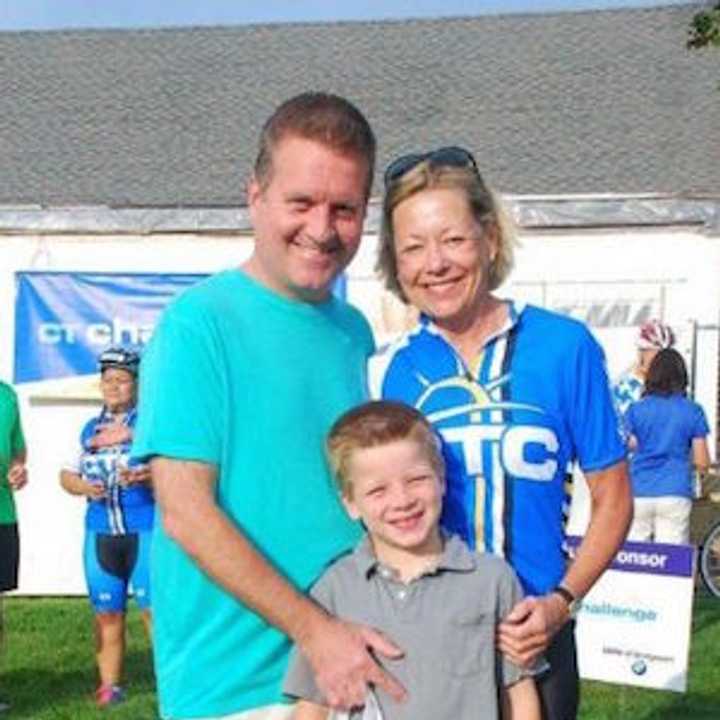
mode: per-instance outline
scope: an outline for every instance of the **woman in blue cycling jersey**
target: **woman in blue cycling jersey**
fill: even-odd
[[[121,681],[125,641],[125,615],[128,590],[131,586],[149,633],[150,622],[149,553],[154,506],[149,467],[130,462],[130,449],[136,417],[136,399],[139,357],[134,351],[111,347],[100,355],[102,406],[101,413],[87,422],[81,431],[77,455],[61,470],[60,483],[67,492],[87,499],[85,522],[84,567],[89,596],[95,613],[96,655],[100,681],[96,694],[97,704],[102,707],[118,703],[125,699]]]
[[[587,592],[611,560],[625,535],[632,506],[621,443],[601,349],[585,326],[571,318],[498,296],[496,290],[510,273],[513,259],[513,235],[494,193],[486,185],[471,154],[461,147],[449,147],[398,157],[386,170],[379,266],[389,289],[421,312],[418,326],[371,359],[369,375],[372,395],[407,403],[424,412],[442,437],[447,470],[447,485],[442,520],[446,529],[461,536],[472,547],[504,556],[515,570],[528,594],[499,626],[499,649],[523,665],[544,649],[550,668],[538,681],[545,720],[569,720],[577,714],[578,682],[572,619],[579,599]],[[564,555],[563,509],[566,502],[565,484],[569,464],[577,460],[585,473],[593,500],[591,523],[571,565]]]

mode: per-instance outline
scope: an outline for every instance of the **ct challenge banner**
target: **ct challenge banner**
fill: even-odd
[[[693,600],[695,547],[689,546],[649,543],[625,542],[612,564],[582,601],[577,617],[578,656],[581,678],[682,692],[686,691]],[[580,537],[568,537],[571,552],[580,543]]]
[[[98,354],[106,347],[119,344],[141,348],[148,340],[160,313],[177,294],[206,277],[201,274],[130,274],[74,272],[21,272],[16,274],[17,288],[15,313],[14,383],[49,383],[56,389],[67,383],[62,380],[96,374]]]

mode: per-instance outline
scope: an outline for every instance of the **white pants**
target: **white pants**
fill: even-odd
[[[295,705],[283,704],[275,704],[228,715],[203,717],[196,720],[290,720]]]
[[[634,518],[627,539],[631,541],[646,542],[652,541],[673,544],[688,544],[690,537],[690,514],[693,502],[687,498],[675,496],[665,496],[652,498],[634,498]]]

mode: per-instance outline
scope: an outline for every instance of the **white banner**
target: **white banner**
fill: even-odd
[[[695,547],[687,546],[627,542],[621,549],[612,565],[582,601],[578,615],[576,633],[581,678],[681,692],[686,691],[693,600]],[[571,546],[576,546],[581,538],[570,538]]]

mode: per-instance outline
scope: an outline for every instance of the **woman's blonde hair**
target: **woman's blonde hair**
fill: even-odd
[[[376,267],[387,288],[405,302],[407,301],[397,279],[397,265],[392,220],[393,211],[403,201],[425,190],[432,189],[456,189],[464,192],[472,212],[478,223],[486,227],[492,227],[497,234],[498,252],[490,267],[489,289],[493,290],[500,286],[508,276],[514,264],[514,248],[516,244],[516,236],[514,224],[495,192],[486,186],[475,167],[460,167],[436,164],[429,159],[418,164],[387,187],[383,202],[379,252]]]

